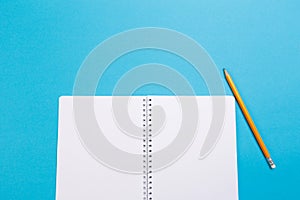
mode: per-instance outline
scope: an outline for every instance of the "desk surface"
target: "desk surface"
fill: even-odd
[[[297,199],[300,179],[299,167],[300,161],[300,141],[299,126],[300,108],[299,104],[300,50],[299,1],[281,1],[282,3],[271,1],[244,2],[236,1],[209,1],[209,3],[196,0],[175,3],[171,0],[144,2],[134,0],[126,2],[104,1],[100,3],[66,2],[44,2],[28,1],[24,2],[12,1],[2,2],[0,8],[0,44],[1,89],[0,108],[0,175],[0,199],[40,199],[49,200],[55,198],[56,157],[58,97],[62,95],[71,95],[76,74],[83,60],[94,47],[107,38],[122,31],[138,27],[153,26],[174,29],[191,37],[204,47],[216,64],[220,72],[225,66],[231,74],[278,167],[274,170],[269,169],[239,109],[237,109],[237,131],[239,186],[240,200],[267,199]],[[117,80],[129,69],[141,63],[157,62],[169,65],[189,80],[197,95],[207,95],[208,91],[202,78],[196,75],[191,67],[166,53],[144,50],[121,60],[106,71],[97,89],[97,95],[110,95]],[[170,91],[157,85],[149,85],[137,90],[135,94],[170,94]],[[225,83],[227,95],[232,93]],[[127,67],[121,69],[120,64]]]

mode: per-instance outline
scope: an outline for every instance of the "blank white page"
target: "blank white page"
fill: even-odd
[[[237,165],[236,146],[236,129],[235,106],[234,98],[230,96],[222,97],[213,97],[209,96],[205,97],[200,96],[194,97],[179,97],[151,96],[152,111],[153,134],[152,145],[153,155],[152,159],[154,171],[152,178],[152,195],[154,200],[164,200],[168,199],[177,200],[184,200],[182,199],[195,200],[201,199],[208,200],[218,200],[222,199],[234,200],[238,199]],[[181,100],[194,108],[189,101],[196,98],[198,105],[198,126],[193,140],[187,150],[174,161],[166,166],[162,165],[163,162],[161,157],[166,156],[165,160],[169,158],[168,155],[174,157],[173,152],[180,148],[180,145],[175,146],[172,151],[171,144],[175,141],[179,129],[183,122],[183,112],[185,112],[180,104]],[[215,100],[216,104],[220,104],[225,98],[225,117],[219,134],[215,133],[209,133],[220,135],[217,139],[212,141],[214,144],[207,154],[201,157],[200,153],[209,130],[212,120],[213,115],[219,117],[223,113],[217,107],[221,105],[215,105],[217,108],[213,113],[213,100]],[[188,125],[193,126],[191,116],[185,115]],[[159,107],[163,108],[163,114],[156,115],[159,111]],[[171,149],[165,156],[161,151],[167,150],[167,148]],[[158,128],[162,123],[163,122],[163,128]],[[162,116],[166,120],[162,120]],[[188,132],[183,133],[188,135]]]
[[[135,174],[121,172],[98,161],[92,154],[87,151],[79,137],[77,128],[75,124],[73,111],[73,97],[61,97],[59,100],[59,122],[58,139],[57,162],[57,173],[56,200],[118,200],[122,199],[135,200],[141,200],[143,197],[143,177],[142,172]],[[112,110],[112,97],[95,97],[94,102],[95,117],[103,133],[112,145],[125,152],[138,154],[141,158],[134,164],[138,169],[142,169],[142,141],[128,136],[118,128]],[[129,114],[136,125],[142,126],[142,97],[132,97],[129,104]],[[112,160],[118,159],[118,162],[124,163],[129,162],[124,158],[113,157],[109,152],[104,150],[103,153],[111,157]],[[88,104],[91,97],[80,97],[82,102]],[[85,115],[83,120],[87,123],[94,117],[89,115]],[[114,97],[121,100],[125,97]]]

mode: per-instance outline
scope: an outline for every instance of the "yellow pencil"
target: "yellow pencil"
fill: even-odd
[[[226,80],[228,83],[240,108],[251,130],[258,144],[264,155],[267,160],[268,164],[270,165],[271,169],[274,169],[276,167],[273,161],[270,156],[270,154],[267,149],[251,117],[240,95],[228,72],[224,68],[224,73]]]

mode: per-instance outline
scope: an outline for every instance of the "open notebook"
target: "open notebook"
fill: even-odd
[[[86,96],[78,97],[64,96],[59,99],[59,125],[58,136],[57,169],[56,200],[63,200],[153,200],[180,200],[184,199],[193,200],[203,199],[208,200],[218,200],[223,199],[238,200],[236,143],[235,108],[234,98],[230,96],[103,96],[90,97]]]

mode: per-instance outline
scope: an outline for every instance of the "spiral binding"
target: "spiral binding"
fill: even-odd
[[[152,119],[151,121],[152,115],[152,99],[147,97],[146,96],[143,100],[143,192],[144,200],[152,200],[152,192],[153,186],[152,188],[153,183],[152,178]]]

